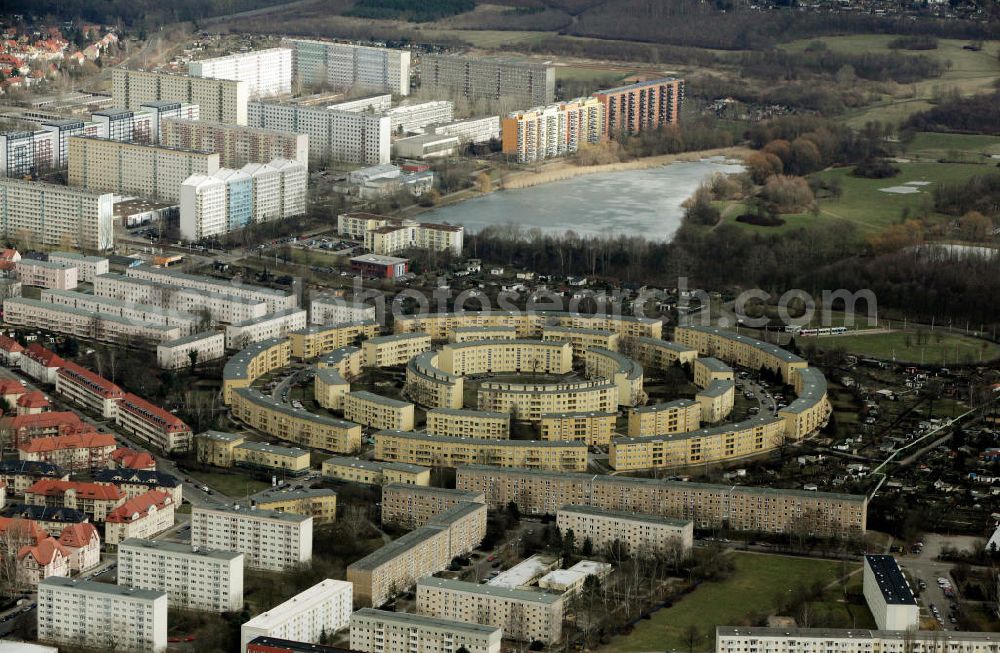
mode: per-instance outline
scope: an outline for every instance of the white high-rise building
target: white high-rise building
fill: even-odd
[[[453,652],[463,648],[470,653],[499,653],[501,649],[501,628],[414,614],[384,611],[363,607],[351,616],[350,631],[350,649],[360,651],[376,651],[380,653],[426,653]]]
[[[129,538],[118,544],[117,585],[167,591],[169,606],[184,609],[218,612],[239,611],[243,605],[243,554],[233,551],[206,549],[182,543],[134,538]]]
[[[247,643],[257,637],[263,636],[316,644],[323,635],[332,635],[337,631],[349,626],[353,604],[353,587],[350,582],[326,579],[277,606],[243,624],[241,628],[241,650],[245,652]]]
[[[167,594],[162,591],[135,588],[88,581],[80,581],[62,577],[49,577],[38,585],[37,627],[39,641],[76,646],[86,646],[102,650],[136,653],[159,653],[167,648]]]
[[[880,554],[864,556],[863,583],[863,594],[879,629],[897,631],[915,630],[919,628],[919,607],[907,580],[893,556]]]
[[[275,159],[268,164],[280,173],[280,215],[281,219],[304,214],[306,209],[306,200],[308,177],[307,167],[301,162],[284,159]]]
[[[716,652],[721,653],[857,653],[993,653],[1000,647],[1000,633],[989,632],[922,630],[894,631],[855,629],[739,627],[719,626],[716,630]]]
[[[398,106],[383,112],[391,118],[391,127],[393,134],[417,130],[434,123],[447,123],[453,121],[454,107],[453,101],[447,100],[436,100],[425,102]]]
[[[387,92],[397,95],[408,95],[410,91],[410,51],[404,50],[304,39],[284,39],[281,46],[293,48],[295,78],[300,84],[309,86],[326,84],[338,88]]]
[[[227,201],[226,182],[214,176],[197,174],[189,177],[182,183],[180,190],[180,235],[184,241],[198,241],[207,237],[223,234],[228,231],[227,218]]]
[[[282,176],[280,172],[269,164],[255,163],[249,163],[240,170],[252,178],[252,222],[257,223],[273,221],[280,218],[282,214],[281,197]]]
[[[290,94],[292,90],[292,50],[288,48],[271,48],[190,62],[188,66],[188,73],[194,77],[229,80],[245,82],[250,97],[262,97],[285,94]]]
[[[330,110],[321,107],[273,102],[255,101],[248,104],[248,123],[251,127],[307,134],[309,138],[309,152],[313,160],[329,160],[369,165],[389,163],[391,151],[391,117],[363,112]]]
[[[267,510],[256,510],[237,506],[212,508],[196,507],[192,509],[191,524],[191,544],[195,546],[243,552],[246,556],[245,565],[250,568],[278,571],[289,569],[312,559],[313,518],[305,516]]]

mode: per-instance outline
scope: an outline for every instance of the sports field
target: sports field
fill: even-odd
[[[683,634],[694,624],[701,634],[701,641],[695,646],[694,651],[713,650],[715,628],[719,625],[740,625],[749,614],[768,614],[775,610],[783,593],[792,591],[796,586],[810,587],[817,581],[826,585],[834,583],[841,575],[842,563],[833,561],[775,555],[740,552],[731,554],[735,569],[726,580],[715,583],[707,582],[671,607],[657,612],[648,620],[641,620],[630,635],[613,639],[609,645],[602,649],[602,653],[653,651],[688,651],[688,645]],[[833,595],[840,593],[839,584],[836,591],[831,590],[829,599],[821,603],[828,610],[836,610]],[[852,572],[858,565],[852,562],[847,568]]]
[[[817,347],[829,349],[840,347],[848,352],[859,356],[906,362],[947,366],[948,365],[987,362],[1000,357],[1000,345],[988,341],[939,329],[922,337],[912,330],[872,335],[851,335],[816,338],[810,338],[809,342],[814,343]],[[798,341],[800,346],[805,342],[804,338]]]

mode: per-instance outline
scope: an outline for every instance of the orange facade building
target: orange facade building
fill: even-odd
[[[604,132],[607,136],[612,137],[622,131],[636,133],[646,129],[653,129],[678,122],[684,95],[684,80],[673,78],[663,78],[595,92],[594,96],[603,104]]]

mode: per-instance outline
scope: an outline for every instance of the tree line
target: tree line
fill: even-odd
[[[944,101],[929,109],[911,115],[903,124],[903,130],[915,131],[956,132],[1000,135],[1000,91],[964,97],[954,93]]]

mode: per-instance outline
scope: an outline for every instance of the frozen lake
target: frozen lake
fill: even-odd
[[[652,240],[670,240],[680,225],[683,214],[682,203],[693,194],[701,182],[717,172],[732,173],[742,171],[742,166],[719,157],[695,162],[678,162],[655,168],[592,174],[522,189],[495,192],[421,214],[419,219],[430,222],[445,222],[464,225],[472,234],[486,227],[517,223],[525,230],[539,227],[543,232],[561,234],[570,229],[580,235],[642,235]]]

